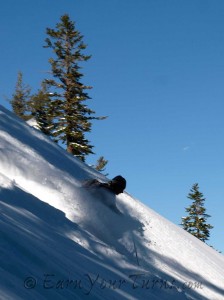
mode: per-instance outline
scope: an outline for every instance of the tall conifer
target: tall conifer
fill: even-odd
[[[54,57],[49,60],[51,67],[53,78],[46,81],[52,91],[51,97],[52,101],[54,122],[54,134],[57,139],[66,145],[67,151],[78,157],[84,161],[86,155],[93,153],[92,149],[93,147],[86,138],[86,133],[91,131],[91,120],[96,119],[103,119],[106,117],[92,117],[96,112],[88,108],[85,102],[90,99],[87,92],[91,87],[83,84],[82,81],[81,64],[89,59],[91,57],[83,53],[87,46],[83,43],[83,37],[76,28],[74,22],[70,20],[69,16],[66,14],[61,17],[60,22],[56,25],[56,29],[47,28],[47,35],[45,48],[53,49]]]

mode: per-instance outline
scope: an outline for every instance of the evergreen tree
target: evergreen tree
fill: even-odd
[[[52,114],[53,109],[51,101],[49,89],[46,83],[42,82],[41,86],[41,90],[40,88],[37,93],[32,96],[29,102],[29,106],[31,110],[32,114],[36,121],[40,130],[45,134],[51,136],[53,135],[54,124],[53,123],[53,112]]]
[[[206,215],[206,210],[204,206],[204,203],[205,199],[203,195],[199,190],[199,186],[197,183],[192,186],[191,192],[188,194],[188,198],[193,201],[192,205],[185,209],[186,211],[189,215],[186,217],[182,217],[182,221],[181,225],[182,225],[184,229],[199,239],[204,242],[209,239],[210,234],[210,230],[214,227],[209,224],[206,223],[208,217],[210,217],[207,213]]]
[[[95,169],[100,172],[104,172],[105,170],[105,166],[107,165],[108,161],[109,160],[107,160],[102,156],[101,155],[97,161],[97,165],[96,163]],[[106,176],[109,174],[105,174]]]
[[[29,111],[28,101],[30,100],[30,94],[31,90],[29,86],[24,84],[23,81],[23,74],[19,70],[18,75],[15,89],[15,93],[12,95],[12,99],[10,101],[12,108],[13,112],[19,117],[24,120],[27,120],[31,118]]]
[[[84,161],[86,155],[93,153],[92,150],[93,147],[86,138],[86,133],[91,131],[91,120],[95,119],[100,120],[106,117],[93,117],[96,111],[89,109],[85,103],[85,101],[90,99],[87,92],[91,87],[83,84],[81,80],[83,76],[80,64],[86,61],[91,57],[82,53],[86,49],[86,45],[82,41],[83,37],[75,27],[75,23],[70,20],[69,16],[66,14],[60,18],[60,23],[56,24],[56,29],[47,28],[46,48],[51,48],[56,56],[50,59],[49,61],[51,65],[53,79],[46,80],[46,82],[52,90],[51,98],[52,102],[54,122],[54,135],[57,141],[60,141],[65,144],[67,151],[78,157]]]

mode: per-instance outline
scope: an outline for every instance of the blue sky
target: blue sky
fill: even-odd
[[[30,84],[34,93],[39,87],[41,80],[47,76],[46,72],[51,68],[48,61],[51,55],[50,49],[43,49],[46,27],[54,27],[63,13],[68,13],[76,23],[77,28],[84,36],[84,41],[88,46],[85,54],[91,54],[92,58],[83,67],[84,83],[93,86],[90,95],[89,107],[95,110],[98,115],[109,115],[108,119],[94,123],[90,138],[95,147],[96,155],[88,159],[88,163],[94,163],[101,154],[109,161],[107,169],[110,178],[118,174],[125,176],[128,182],[127,191],[168,219],[177,224],[185,214],[185,209],[190,203],[187,196],[193,184],[197,182],[206,199],[207,212],[212,216],[208,221],[214,226],[209,243],[219,250],[224,252],[224,242],[223,238],[224,220],[223,216],[224,206],[224,120],[223,116],[224,104],[224,2],[220,0],[213,1],[203,0],[120,0],[106,1],[102,0],[62,1],[57,0],[19,1],[9,0],[1,4],[0,17],[0,25],[1,45],[0,103],[9,107],[4,97],[10,97],[14,89],[18,71],[22,71],[25,83]]]

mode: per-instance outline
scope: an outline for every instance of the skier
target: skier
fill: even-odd
[[[123,192],[126,187],[126,182],[125,177],[124,179],[121,175],[117,175],[119,176],[116,176],[111,180],[108,182],[101,182],[96,179],[91,180],[85,183],[84,186],[88,188],[89,187],[91,187],[96,188],[94,187],[104,188],[117,195]]]

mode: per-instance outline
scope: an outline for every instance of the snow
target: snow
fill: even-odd
[[[126,192],[116,196],[105,190],[87,189],[82,186],[85,181],[94,178],[105,181],[105,177],[93,169],[64,151],[39,131],[20,120],[4,108],[0,106],[0,210],[1,214],[0,225],[0,270],[1,274],[0,287],[0,300],[61,299],[98,299],[109,300],[113,299],[192,300],[222,300],[224,293],[224,257],[219,253],[141,203]]]
[[[35,118],[32,118],[29,120],[25,122],[30,126],[39,130],[40,130],[39,126]]]

